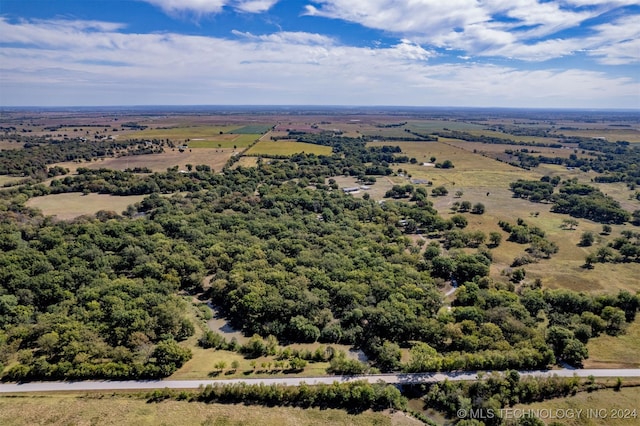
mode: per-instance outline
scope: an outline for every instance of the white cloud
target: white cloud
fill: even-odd
[[[232,7],[237,10],[250,13],[260,13],[268,10],[280,0],[141,0],[159,7],[167,13],[172,14],[179,12],[191,12],[200,15],[218,13],[222,11],[223,7],[228,6]]]
[[[360,47],[346,46],[324,35],[300,32],[285,32],[263,35],[235,32],[236,38],[220,38],[172,34],[134,34],[119,32],[121,25],[78,21],[37,21],[12,23],[0,17],[0,32],[4,44],[0,48],[0,76],[1,102],[6,105],[115,105],[138,104],[307,104],[493,106],[514,107],[638,107],[639,83],[629,78],[611,77],[601,72],[547,69],[532,71],[505,66],[484,65],[471,62],[444,64],[431,64],[433,53],[406,39],[390,47]],[[613,30],[603,26],[600,33]]]
[[[217,13],[221,11],[223,6],[229,2],[226,0],[141,0],[161,8],[163,10],[168,13],[173,13],[183,11],[189,11],[201,14]]]
[[[280,0],[244,0],[242,1],[235,1],[235,8],[241,11],[252,13],[259,13],[267,11]]]

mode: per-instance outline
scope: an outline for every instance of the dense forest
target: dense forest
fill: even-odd
[[[227,168],[218,174],[203,164],[184,174],[173,168],[159,174],[80,169],[77,174],[54,179],[51,185],[28,184],[2,191],[0,201],[0,362],[8,366],[4,379],[109,378],[160,377],[169,375],[190,358],[190,352],[177,343],[195,332],[178,293],[194,295],[217,304],[234,326],[249,335],[274,336],[282,342],[348,343],[364,350],[379,370],[425,371],[471,369],[542,368],[560,361],[578,365],[588,356],[585,342],[601,333],[618,334],[635,318],[640,298],[625,291],[615,295],[594,296],[563,290],[545,290],[495,281],[487,277],[493,256],[483,237],[466,232],[465,216],[440,217],[422,188],[406,187],[406,199],[378,202],[344,194],[330,178],[343,174],[364,177],[390,173],[390,162],[401,152],[395,147],[369,149],[362,140],[321,134],[301,137],[304,141],[332,146],[332,156],[295,155],[285,160],[259,161],[256,168]],[[65,192],[150,195],[124,212],[103,211],[67,222],[46,218],[25,206],[28,197]],[[444,309],[439,285],[451,280],[461,284],[452,309]],[[545,243],[544,237],[520,222],[508,231],[517,238],[525,229],[532,245]],[[402,363],[400,348],[409,348],[410,360]],[[413,241],[407,235],[419,233],[427,240]],[[47,150],[42,150],[43,164],[52,161]],[[500,234],[491,236],[494,245],[500,241]]]

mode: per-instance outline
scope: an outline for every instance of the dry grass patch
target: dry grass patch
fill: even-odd
[[[33,198],[27,201],[28,206],[40,209],[45,215],[54,216],[62,220],[69,220],[82,215],[91,215],[101,210],[114,211],[119,214],[126,209],[127,206],[141,201],[146,195],[124,196],[115,196],[103,194],[91,194],[83,195],[79,193],[65,193],[42,196]]]
[[[366,412],[355,415],[350,414],[345,411],[332,409],[305,409],[286,407],[269,407],[170,401],[149,404],[144,400],[124,395],[93,395],[89,397],[70,395],[49,395],[36,397],[0,397],[0,424],[9,426],[54,425],[164,425],[245,425],[258,424],[264,426],[332,425],[392,425],[417,424],[412,419],[400,417],[387,412]]]

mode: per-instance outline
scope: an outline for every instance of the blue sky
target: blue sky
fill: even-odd
[[[375,105],[567,108],[640,108],[640,1],[624,0],[135,0],[0,0],[0,106],[198,105]]]

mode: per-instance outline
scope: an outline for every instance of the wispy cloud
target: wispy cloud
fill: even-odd
[[[407,39],[390,46],[356,47],[342,44],[336,39],[320,34],[301,32],[280,32],[259,35],[237,31],[226,38],[185,35],[174,33],[123,33],[121,24],[83,21],[26,21],[12,22],[0,17],[0,81],[3,93],[3,103],[10,105],[188,104],[376,104],[380,105],[531,106],[583,107],[590,105],[605,107],[638,107],[639,83],[630,78],[610,77],[603,73],[576,69],[545,69],[533,71],[472,62],[432,63],[434,53]],[[625,57],[612,46],[607,51],[595,50],[589,53],[599,58]],[[602,25],[594,37],[609,38],[615,27]],[[630,34],[622,32],[615,37],[622,39]]]

